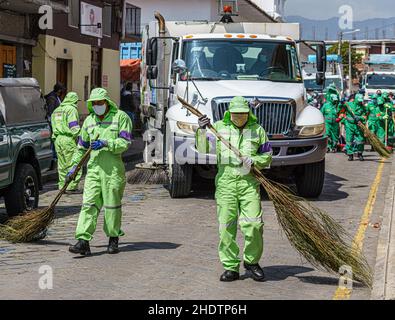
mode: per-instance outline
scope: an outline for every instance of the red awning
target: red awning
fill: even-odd
[[[141,60],[139,59],[128,59],[124,60],[121,60],[120,67],[121,65],[121,80],[124,81],[131,81],[136,82],[140,81],[140,68]]]

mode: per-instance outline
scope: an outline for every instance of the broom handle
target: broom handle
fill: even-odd
[[[234,152],[237,157],[238,157],[241,161],[243,156],[239,150],[235,147],[228,141],[210,124],[208,124],[208,127],[220,141],[224,144],[233,152]],[[195,108],[185,100],[182,98],[178,96],[178,99],[188,110],[190,112],[199,118],[203,116],[203,115],[200,111]],[[260,177],[264,177],[262,173],[257,169],[254,167],[252,167],[252,170],[255,175]]]
[[[63,195],[66,191],[69,185],[75,178],[79,172],[85,164],[89,158],[90,154],[92,151],[92,147],[89,147],[88,149],[77,165],[75,170],[73,174],[71,175],[70,180],[69,179],[58,193],[53,201],[50,206],[51,209],[54,209],[57,204]],[[99,135],[98,134],[95,140],[99,139]]]

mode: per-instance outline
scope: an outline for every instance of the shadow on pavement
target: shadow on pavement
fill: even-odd
[[[169,250],[176,249],[182,245],[178,244],[169,242],[133,242],[131,243],[121,243],[119,244],[120,254],[124,253],[129,252],[144,250]],[[91,247],[92,254],[91,257],[105,255],[103,254],[107,254],[107,245],[103,245],[101,246],[97,246]],[[94,252],[95,247],[96,248],[106,248],[106,250],[98,252]],[[86,258],[83,256],[77,256],[75,258],[77,259],[82,258]]]
[[[297,266],[281,265],[277,265],[275,266],[269,266],[263,267],[263,269],[265,274],[266,282],[271,281],[281,281],[286,279],[289,277],[294,277],[298,274],[310,272],[315,270],[313,268]],[[251,278],[251,277],[248,271],[244,274],[240,276],[241,280],[248,279],[246,278]]]
[[[342,181],[343,182],[348,181],[348,180],[336,175],[326,172],[325,177],[325,182],[323,191],[319,198],[313,199],[309,199],[314,202],[323,201],[335,201],[347,198],[350,197],[348,193],[340,190],[340,189],[343,185]]]

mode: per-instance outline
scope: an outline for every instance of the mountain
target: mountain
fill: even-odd
[[[287,16],[285,19],[286,22],[296,22],[301,24],[302,39],[319,40],[337,40],[340,29],[338,25],[339,18],[336,17],[325,20],[316,20],[298,16]],[[345,35],[343,39],[395,39],[395,17],[390,18],[377,18],[354,22],[353,29],[360,29],[360,31],[354,34]],[[347,32],[351,30],[343,30]]]

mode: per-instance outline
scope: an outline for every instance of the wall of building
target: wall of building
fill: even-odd
[[[45,35],[39,35],[39,45],[33,49],[33,76],[38,80],[43,92],[46,94],[52,90],[57,78],[57,59],[62,59],[69,60],[68,81],[67,87],[69,91],[75,91],[82,100],[87,100],[86,90],[89,96],[90,89],[91,65],[91,46],[56,37]],[[102,68],[102,74],[106,76],[108,80],[108,90],[111,97],[118,104],[120,100],[120,59],[118,50],[103,49]],[[82,115],[87,113],[85,102],[79,102],[79,110]],[[88,76],[88,87],[85,86],[85,80]]]
[[[142,25],[146,25],[151,21],[155,20],[154,15],[154,11],[159,11],[164,16],[166,20],[209,20],[218,20],[217,11],[217,0],[205,0],[193,1],[187,0],[163,0],[159,1],[155,0],[125,0],[130,4],[142,9],[141,14],[141,21]]]

